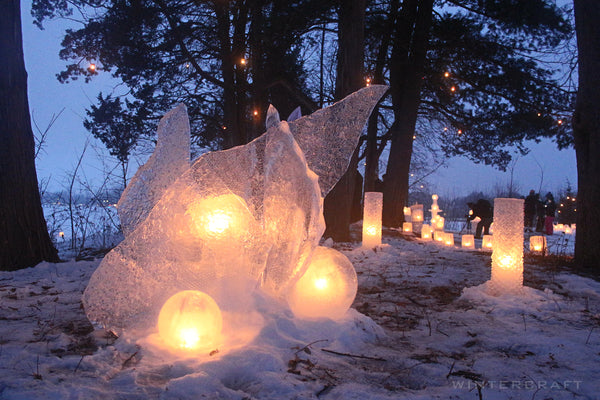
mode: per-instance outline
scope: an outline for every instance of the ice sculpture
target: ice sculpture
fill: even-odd
[[[524,225],[524,200],[512,198],[496,198],[494,201],[494,239],[492,257],[492,269],[490,287],[495,294],[510,293],[515,293],[522,289],[523,281],[523,257]]]
[[[157,145],[150,159],[140,168],[127,186],[120,199],[117,207],[122,230],[125,236],[129,235],[139,223],[143,221],[160,198],[168,186],[176,180],[184,172],[190,168],[190,127],[186,108],[184,104],[180,104],[169,112],[160,120],[157,131]]]
[[[288,300],[291,309],[296,316],[302,318],[316,318],[327,317],[333,319],[341,319],[350,307],[356,295],[357,289],[357,275],[351,262],[341,253],[333,249],[325,247],[317,247],[314,252],[309,266],[306,272],[291,289]]]
[[[361,132],[373,108],[389,87],[382,85],[371,85],[351,94],[342,100],[329,107],[317,111],[312,114],[290,122],[290,129],[303,152],[309,167],[313,171],[319,176],[319,183],[323,197],[330,191],[347,169],[352,154],[357,146]]]
[[[167,142],[178,150],[166,150],[161,146],[134,178],[119,203],[128,222],[125,240],[108,254],[93,275],[83,295],[83,303],[89,319],[117,332],[130,328],[143,329],[153,327],[163,304],[176,293],[189,290],[201,291],[212,297],[223,311],[239,309],[256,286],[275,297],[284,298],[291,287],[304,273],[324,229],[321,194],[327,192],[342,175],[370,112],[387,88],[380,86],[370,86],[329,107],[290,123],[279,122],[276,110],[272,112],[267,132],[247,145],[202,155],[189,168],[185,168],[189,152],[189,125],[184,106],[180,106],[163,118],[159,132],[163,138],[181,138]],[[185,160],[177,164],[178,175],[164,168],[178,151]],[[180,150],[184,142],[188,145],[187,153]],[[165,132],[175,128],[179,133]],[[319,172],[319,177],[310,168]],[[319,178],[324,185],[319,187]]]

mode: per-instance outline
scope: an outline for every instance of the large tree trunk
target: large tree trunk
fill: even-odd
[[[338,30],[338,53],[335,98],[339,100],[364,86],[364,25],[366,0],[349,0],[340,3]],[[326,225],[325,237],[330,237],[336,241],[350,241],[349,227],[351,222],[352,206],[356,191],[362,191],[362,187],[357,187],[358,148],[356,149],[347,171],[326,197],[324,201],[324,214]]]
[[[0,80],[0,270],[12,270],[33,266],[42,261],[59,262],[58,256],[48,234],[40,199],[34,156],[34,141],[30,118],[27,93],[27,77],[24,62],[19,0],[1,0],[0,5]]]
[[[382,151],[386,144],[386,140],[382,140],[379,144],[378,131],[378,119],[379,107],[375,107],[372,114],[369,119],[367,130],[367,137],[365,151],[365,165],[364,192],[382,190],[378,189],[379,169],[379,161]],[[391,43],[394,30],[394,26],[398,15],[399,0],[392,0],[390,4],[390,11],[387,16],[386,27],[387,35],[381,39],[381,44],[378,52],[372,79],[373,84],[384,84],[384,70],[387,63],[389,48]]]
[[[393,45],[390,61],[390,89],[395,117],[394,123],[391,129],[391,147],[384,181],[383,212],[383,225],[390,227],[399,227],[404,220],[403,207],[407,203],[408,193],[409,172],[413,146],[413,139],[420,101],[422,81],[433,11],[433,0],[405,0],[397,22],[395,39]]]
[[[234,7],[237,3],[231,6],[228,1],[214,0],[214,9],[217,20],[217,35],[219,42],[219,52],[220,66],[223,82],[223,118],[224,122],[223,131],[225,148],[229,148],[247,143],[248,139],[246,129],[246,105],[244,93],[245,88],[243,84],[245,75],[244,68],[240,63],[243,53],[244,39],[239,37],[246,34],[240,31],[239,25],[245,26],[245,21],[240,21],[241,17],[237,15],[231,20],[230,7]],[[234,38],[230,39],[232,24],[234,29]]]
[[[600,18],[600,9],[596,0],[575,0],[574,5],[579,64],[579,86],[573,122],[578,175],[577,224],[575,248],[575,260],[578,265],[593,268],[600,272],[600,247],[597,242],[600,237],[600,73],[600,26],[598,22]]]

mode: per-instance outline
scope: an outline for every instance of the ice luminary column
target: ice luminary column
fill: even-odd
[[[373,248],[381,244],[382,216],[383,193],[379,192],[365,192],[364,199],[363,229],[362,232],[362,241],[363,247]]]
[[[522,288],[523,282],[523,246],[524,236],[523,232],[524,226],[524,200],[520,199],[506,198],[496,198],[494,201],[494,240],[492,256],[491,289],[497,294],[512,292],[517,292]]]

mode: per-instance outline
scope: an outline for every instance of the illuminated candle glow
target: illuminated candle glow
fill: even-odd
[[[538,253],[544,253],[546,248],[546,237],[544,236],[531,236],[530,239],[530,251]]]
[[[363,227],[362,230],[362,245],[365,247],[372,248],[381,245],[382,215],[383,197],[383,193],[379,192],[365,192],[364,199]]]
[[[220,341],[223,322],[221,312],[215,301],[208,295],[199,291],[188,290],[179,292],[168,299],[161,309],[158,319],[158,328],[159,336],[171,351],[207,351],[214,350]]]
[[[466,235],[462,235],[461,240],[461,246],[464,248],[474,249],[475,248],[474,243],[474,235],[468,234],[464,234]]]
[[[494,243],[492,257],[491,287],[494,294],[511,293],[517,292],[522,288],[523,282],[523,246],[524,236],[523,232],[524,226],[524,200],[511,198],[496,198],[494,201]]]
[[[491,235],[483,235],[482,242],[482,249],[484,249],[491,250],[493,247],[493,236]]]

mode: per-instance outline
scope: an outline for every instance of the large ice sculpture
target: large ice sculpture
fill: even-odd
[[[370,112],[386,88],[373,85],[328,108],[290,123],[278,121],[276,110],[272,111],[267,132],[249,144],[232,149],[204,154],[165,189],[161,185],[173,175],[160,168],[144,168],[132,181],[158,183],[159,188],[133,188],[124,193],[120,202],[133,210],[138,201],[149,201],[152,210],[135,214],[124,241],[107,255],[93,275],[83,295],[83,302],[88,318],[118,332],[130,328],[146,329],[153,326],[165,301],[176,293],[187,290],[199,290],[211,296],[223,311],[240,309],[249,293],[257,287],[276,297],[284,298],[289,289],[304,273],[324,229],[321,194],[328,191],[344,172],[339,167],[346,164],[352,152],[344,142],[348,140],[356,143]],[[188,125],[186,113],[169,114],[169,124],[185,131]],[[156,171],[151,179],[145,179],[143,174],[149,169]],[[319,188],[318,179],[324,179],[326,189]],[[160,199],[153,201],[158,190],[162,192]],[[317,177],[310,166],[324,175]],[[362,116],[362,123],[358,122],[357,112]]]
[[[118,203],[118,211],[122,230],[125,236],[129,235],[140,222],[144,221],[150,211],[160,198],[168,186],[176,180],[184,172],[190,168],[190,127],[186,108],[184,104],[180,104],[168,113],[160,120],[157,132],[157,145],[151,157],[137,172],[124,191]]]

